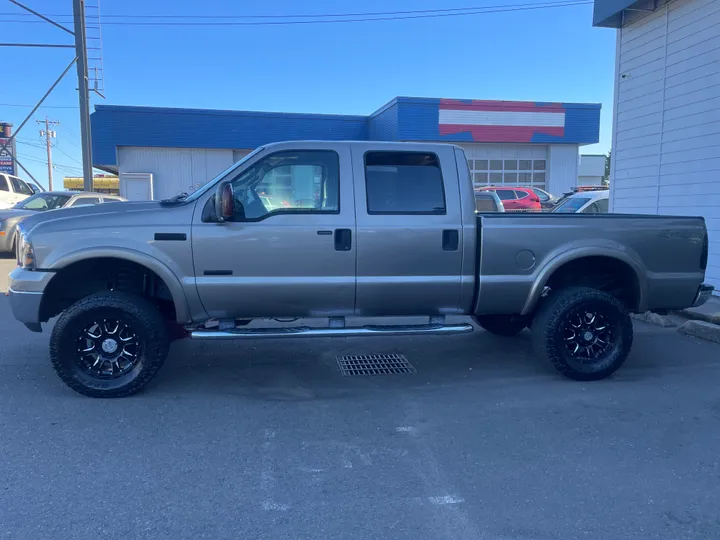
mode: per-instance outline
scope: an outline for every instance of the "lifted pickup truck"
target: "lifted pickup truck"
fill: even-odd
[[[32,216],[19,227],[18,268],[12,272],[9,295],[14,316],[35,332],[44,322],[59,315],[50,339],[50,358],[59,377],[74,390],[93,397],[127,396],[143,388],[164,364],[172,338],[189,335],[194,339],[227,339],[428,334],[454,334],[472,331],[472,324],[446,324],[445,315],[468,315],[489,332],[510,337],[529,327],[536,354],[573,380],[604,379],[620,367],[630,352],[634,329],[628,313],[685,308],[705,302],[713,287],[703,284],[709,242],[703,218],[636,215],[476,214],[473,186],[462,149],[451,145],[373,142],[287,142],[260,147],[198,191],[158,202],[111,204],[55,211],[53,216]],[[428,316],[428,325],[348,327],[347,317]],[[249,320],[323,317],[327,326],[276,328]]]

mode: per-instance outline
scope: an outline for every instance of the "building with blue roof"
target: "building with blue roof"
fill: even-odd
[[[241,111],[98,105],[91,117],[94,167],[120,175],[120,193],[131,198],[165,198],[182,191],[193,191],[257,147],[268,143],[286,140],[368,140],[445,142],[459,145],[465,150],[475,185],[497,185],[536,186],[559,195],[577,184],[579,147],[599,141],[600,104],[501,101],[398,97],[367,116]],[[135,191],[139,178],[151,182],[152,189]]]

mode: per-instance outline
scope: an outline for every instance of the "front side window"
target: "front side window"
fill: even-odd
[[[30,189],[26,183],[18,178],[10,176],[10,178],[13,188],[15,192],[24,195],[32,195],[33,191]]]
[[[43,193],[38,193],[16,204],[13,208],[40,211],[49,210],[61,208],[65,205],[71,196]]]
[[[0,191],[10,192],[9,191],[9,186],[7,181],[5,175],[0,174]]]
[[[336,152],[325,150],[296,150],[279,152],[268,156],[244,171],[232,181],[232,185],[236,202],[236,215],[233,221],[252,221],[262,219],[272,214],[283,213],[338,213],[340,200],[339,191],[339,157]]]
[[[435,154],[419,152],[366,152],[365,157],[365,171],[367,198],[367,214],[427,214],[442,215],[446,213],[444,189],[439,159]]]

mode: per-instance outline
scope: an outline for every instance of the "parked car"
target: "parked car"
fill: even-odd
[[[493,191],[498,195],[506,211],[540,211],[542,209],[538,195],[528,188],[500,186],[490,186],[481,188],[482,190]]]
[[[609,189],[602,191],[587,191],[576,193],[566,198],[555,207],[551,212],[558,213],[607,213],[609,206]]]
[[[714,288],[703,283],[708,260],[708,233],[703,218],[594,214],[532,213],[475,213],[476,200],[463,149],[451,145],[422,143],[293,141],[260,147],[191,195],[185,194],[166,200],[72,208],[29,216],[18,225],[18,267],[10,274],[9,301],[14,317],[32,331],[42,331],[42,324],[57,316],[50,338],[50,358],[57,375],[76,392],[95,397],[127,396],[141,390],[160,369],[168,354],[171,337],[185,331],[193,339],[209,340],[265,338],[436,334],[451,335],[473,331],[472,324],[445,321],[446,314],[468,315],[489,332],[510,337],[529,327],[535,353],[568,378],[584,381],[602,379],[617,371],[629,354],[634,334],[630,313],[687,308],[705,303]],[[265,208],[257,186],[273,187],[286,179],[273,169],[298,169],[287,201],[316,200],[313,207]],[[344,318],[427,315],[428,324],[350,327]],[[262,326],[262,319],[313,318],[327,320],[327,326]]]
[[[475,194],[476,212],[504,212],[505,210],[501,200],[494,191],[486,190],[475,190]]]
[[[47,191],[46,189],[42,187],[39,183],[32,181],[27,181],[26,183],[33,193],[34,194]]]
[[[591,192],[598,191],[608,191],[608,186],[599,186],[594,185],[590,186],[579,186],[572,188],[572,190],[563,194],[563,195],[556,200],[555,206],[557,206],[567,198],[577,193]]]
[[[552,195],[544,190],[537,187],[530,186],[526,188],[529,189],[538,196],[542,210],[547,210],[551,209],[555,206],[557,202],[557,198]]]
[[[17,224],[27,217],[36,213],[63,208],[91,205],[110,202],[125,201],[123,197],[89,192],[69,192],[65,191],[51,192],[43,191],[23,200],[8,210],[0,210],[0,252],[12,252],[15,248],[15,239]]]
[[[13,207],[14,205],[32,195],[34,192],[26,182],[15,176],[3,173],[0,173],[0,209],[5,209]]]

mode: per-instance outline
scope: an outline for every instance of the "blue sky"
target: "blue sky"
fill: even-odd
[[[615,31],[592,27],[592,5],[428,19],[332,24],[203,27],[112,25],[112,15],[289,15],[392,11],[527,4],[538,0],[369,0],[360,2],[316,0],[300,3],[287,0],[269,0],[254,3],[225,0],[190,1],[102,0],[102,29],[106,100],[94,96],[93,103],[328,113],[368,114],[397,95],[433,97],[580,102],[602,103],[600,144],[581,148],[582,153],[604,153],[610,148]],[[80,172],[79,125],[74,67],[45,103],[58,108],[41,108],[19,136],[18,154],[33,175],[46,185],[47,169],[35,119],[49,118],[60,121],[55,157],[57,179]],[[31,108],[8,105],[33,105],[71,58],[71,50],[3,48],[1,57],[0,120],[19,124]],[[20,9],[5,1],[0,6],[3,41],[71,43],[72,37],[46,24],[21,24],[8,21],[25,20]],[[71,0],[25,0],[30,7],[44,13],[71,15]]]

